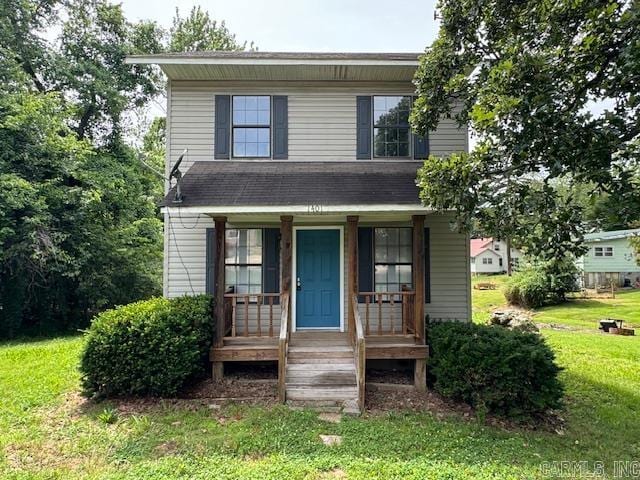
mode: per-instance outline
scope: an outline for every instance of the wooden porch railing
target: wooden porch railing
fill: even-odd
[[[354,356],[356,371],[356,379],[358,391],[358,409],[362,412],[364,408],[365,394],[366,359],[366,354],[365,337],[361,319],[358,309],[358,296],[354,294],[351,299],[353,308],[355,329],[351,337],[354,351]]]
[[[290,296],[289,291],[282,294],[281,300],[282,308],[280,324],[280,330],[278,348],[279,357],[278,366],[278,395],[280,403],[284,403],[285,399],[286,385],[286,366],[288,350],[290,328],[289,327],[289,318]]]
[[[235,337],[240,336],[275,337],[274,326],[274,318],[277,318],[277,312],[274,316],[274,306],[278,307],[276,300],[282,295],[277,293],[241,294],[235,293],[224,293],[225,336]],[[267,309],[266,318],[263,317],[263,309]],[[250,314],[255,315],[255,327],[254,324],[254,319],[250,319]],[[242,331],[240,335],[237,334],[241,326]]]
[[[375,335],[404,335],[416,333],[414,315],[415,309],[415,291],[403,291],[396,292],[360,292],[358,296],[360,300],[359,306],[363,306],[364,310],[364,332],[366,336]]]

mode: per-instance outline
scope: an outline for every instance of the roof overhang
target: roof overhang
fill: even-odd
[[[135,55],[126,57],[125,62],[129,64],[151,64],[158,65],[170,80],[213,80],[226,81],[230,80],[293,81],[381,81],[408,82],[412,80],[419,62],[419,53],[382,53],[378,54],[368,53],[353,54],[309,53],[230,52],[188,52],[179,54]]]
[[[258,205],[236,206],[212,206],[180,207],[178,203],[174,206],[166,206],[161,209],[163,213],[180,215],[195,214],[204,214],[212,216],[223,215],[286,215],[307,216],[319,218],[325,215],[358,215],[362,214],[379,215],[394,213],[401,213],[413,215],[432,213],[432,209],[418,204],[414,205],[395,204],[363,205],[276,205],[270,206]]]

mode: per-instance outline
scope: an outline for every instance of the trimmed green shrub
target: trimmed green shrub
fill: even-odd
[[[561,257],[552,261],[534,263],[515,273],[505,284],[504,293],[506,298],[509,303],[527,308],[537,308],[545,304],[561,303],[566,300],[566,293],[580,290],[577,282],[578,272],[574,259]]]
[[[202,377],[206,373],[207,357],[212,339],[212,322],[213,300],[209,295],[171,299],[156,298],[127,305],[103,312],[95,317],[86,335],[86,341],[81,360],[82,385],[85,396],[96,397],[132,395],[173,396],[188,382]]]
[[[545,274],[540,269],[530,268],[515,273],[512,277],[508,279],[505,285],[504,290],[505,297],[510,304],[517,305],[527,308],[537,308],[543,305],[551,295],[551,286]]]
[[[430,376],[434,379],[433,386],[442,395],[471,405],[481,413],[487,412],[522,420],[561,406],[563,389],[557,375],[562,369],[555,364],[553,352],[539,335],[505,329],[500,327],[451,322],[430,325],[428,332],[430,351]]]

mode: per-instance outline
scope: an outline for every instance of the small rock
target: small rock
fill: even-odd
[[[538,327],[531,321],[531,314],[527,311],[515,309],[506,309],[504,310],[497,310],[492,313],[488,323],[492,325],[496,325],[511,329],[515,329],[527,332],[538,332]]]
[[[322,435],[321,433],[320,437],[324,445],[329,446],[337,446],[341,444],[342,442],[342,437],[337,435]]]
[[[170,424],[173,426],[180,426],[181,424],[181,422],[179,421],[175,421]]]
[[[221,405],[219,404],[210,404],[207,406],[211,409],[215,410],[219,410],[221,409]]]

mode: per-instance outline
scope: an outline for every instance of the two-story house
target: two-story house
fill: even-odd
[[[637,263],[635,253],[628,240],[634,236],[640,236],[640,229],[623,230],[591,233],[585,235],[584,239],[588,250],[586,254],[578,260],[578,265],[583,273],[583,287],[588,288],[596,288],[601,287],[610,288],[612,283],[617,287],[640,287],[640,267]]]
[[[511,246],[510,261],[507,254],[507,242],[503,240],[487,237],[471,239],[470,244],[470,265],[471,273],[478,274],[494,274],[507,272],[507,267],[509,260],[513,269],[517,269],[523,254],[517,249]]]
[[[214,345],[211,352],[214,379],[222,376],[225,361],[278,361],[280,398],[292,404],[340,405],[355,409],[363,408],[366,361],[377,359],[409,359],[415,361],[415,385],[424,390],[426,368],[425,319],[470,321],[469,238],[451,229],[451,214],[437,214],[421,203],[415,181],[417,169],[429,154],[443,155],[468,149],[467,128],[459,128],[453,119],[444,119],[436,130],[423,137],[413,134],[408,123],[414,92],[412,81],[420,54],[199,52],[129,57],[128,63],[158,64],[167,77],[167,177],[186,148],[179,169],[182,175],[178,192],[174,179],[163,204],[165,232],[164,295],[170,297],[208,292],[216,298]]]

